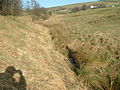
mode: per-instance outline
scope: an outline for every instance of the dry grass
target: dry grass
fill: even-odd
[[[40,25],[32,23],[29,17],[13,17],[7,16],[9,17],[4,17],[0,16],[0,70],[1,74],[8,66],[14,66],[18,69],[22,70],[23,73],[25,77],[27,84],[27,89],[32,90],[83,90],[81,89],[85,90],[84,87],[80,87],[80,86],[77,81],[75,74],[70,69],[70,68],[66,62],[66,58],[54,49],[54,44],[51,38],[51,36],[48,29]]]
[[[45,22],[45,26],[51,28],[51,35],[53,36],[53,40],[56,42],[55,44],[59,51],[66,55],[67,51],[63,48],[60,47],[68,45],[71,50],[75,51],[74,56],[76,60],[77,63],[79,63],[80,67],[75,71],[78,75],[79,79],[85,83],[90,88],[88,89],[99,90],[119,90],[120,83],[120,77],[119,79],[120,73],[119,67],[120,65],[120,26],[119,28],[120,16],[119,7],[115,7],[117,8],[107,8],[91,10],[82,11],[74,14],[69,14],[61,16],[50,21]]]

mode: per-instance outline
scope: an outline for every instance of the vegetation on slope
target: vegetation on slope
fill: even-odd
[[[66,62],[67,59],[62,55],[54,49],[54,45],[50,35],[48,29],[38,24],[32,23],[30,18],[28,16],[20,17],[14,17],[10,16],[4,17],[5,16],[0,16],[0,73],[4,72],[5,70],[8,66],[13,66],[17,69],[20,69],[23,73],[24,76],[26,80],[27,85],[27,89],[32,90],[49,90],[47,89],[56,90],[82,90],[80,87],[80,85],[77,85],[77,81],[75,76],[73,72],[70,69],[67,63]],[[11,87],[11,85],[10,83],[5,85],[7,87]],[[0,81],[0,87],[3,82]]]
[[[49,8],[51,10],[58,10],[62,8],[63,9],[72,9],[76,7],[82,7],[80,6],[85,5],[89,6],[95,4],[100,4],[111,5],[115,5],[119,3],[111,2],[106,2],[96,1],[98,2],[94,2],[82,3],[74,4],[61,6]]]
[[[16,16],[21,14],[22,8],[22,0],[0,0],[0,14],[3,15],[11,15]]]
[[[120,2],[120,0],[101,0],[99,1],[111,2]]]
[[[106,8],[83,11],[82,11],[78,13],[69,14],[56,17],[56,19],[52,19],[52,17],[50,21],[45,22],[45,26],[51,28],[51,33],[53,36],[53,40],[55,41],[56,47],[60,51],[64,54],[68,56],[65,54],[66,50],[63,46],[68,46],[73,52],[73,57],[78,64],[79,64],[79,68],[74,69],[78,76],[80,80],[84,82],[89,88],[89,90],[119,90],[120,88],[120,69],[119,71],[120,65],[120,25],[119,27],[120,19],[120,7],[116,7],[114,8]],[[62,44],[62,49],[61,47]]]

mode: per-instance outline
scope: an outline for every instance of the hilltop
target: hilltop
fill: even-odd
[[[61,6],[49,8],[47,9],[54,14],[65,14],[78,12],[82,10],[93,9],[101,8],[112,7],[116,7],[120,6],[118,2],[109,2],[105,1],[107,2],[103,1],[96,1],[98,2],[94,2],[80,3],[74,4]]]
[[[114,5],[119,3],[111,2],[102,2],[98,1],[100,2],[96,1],[98,2],[94,1],[96,2],[92,2],[82,3],[72,4],[68,5],[60,6],[49,8],[50,9],[55,10],[61,8],[70,8],[71,9],[75,7],[79,7],[83,5],[87,5],[98,4],[102,3],[108,5]]]
[[[111,2],[120,2],[120,0],[102,0],[100,1]]]

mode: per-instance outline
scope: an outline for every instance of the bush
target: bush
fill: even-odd
[[[12,16],[20,15],[22,8],[22,1],[20,0],[0,0],[0,14],[3,15],[14,15]]]
[[[71,10],[72,13],[79,12],[81,10],[80,7],[76,7]]]
[[[32,15],[38,17],[39,19],[43,19],[44,20],[48,19],[48,14],[46,9],[44,8],[35,8],[33,9],[32,10]]]
[[[107,6],[103,3],[98,3],[100,4],[93,4],[93,6],[96,6],[98,8],[105,8]]]
[[[101,8],[106,8],[106,5],[102,3],[98,6]]]
[[[41,19],[45,20],[48,19],[49,15],[50,15],[47,10],[46,8],[42,7],[40,7],[39,3],[37,1],[33,0],[31,2],[31,6],[27,6],[30,7],[25,10],[32,16],[32,21],[35,21]],[[31,9],[30,10],[30,8],[31,8]]]
[[[80,8],[83,10],[89,9],[89,6],[85,5],[84,5]]]

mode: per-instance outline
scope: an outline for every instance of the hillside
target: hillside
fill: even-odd
[[[57,51],[55,50],[53,40],[52,42],[51,36],[47,28],[41,25],[33,23],[29,17],[27,16],[19,17],[5,16],[7,17],[1,16],[0,17],[0,73],[4,72],[6,68],[10,66],[14,66],[16,69],[20,69],[22,72],[25,78],[27,85],[27,90],[83,90],[80,88],[80,84],[77,83],[77,79],[74,73],[70,68],[68,60],[61,54]],[[18,79],[20,77],[18,76],[14,79]],[[7,87],[8,87],[12,86],[8,84],[8,86],[6,83]]]
[[[112,2],[120,2],[120,0],[103,0],[101,1]]]
[[[103,4],[110,5],[114,5],[119,3],[111,2],[88,2],[86,3],[80,3],[67,5],[55,7],[50,8],[48,9],[56,10],[62,8],[67,8],[71,9],[77,7],[81,7],[83,5],[87,5],[98,4],[102,3]]]
[[[119,71],[120,65],[120,24],[119,26],[120,20],[120,7],[108,7],[110,8],[105,8],[93,9],[85,10],[75,13],[60,15],[55,16],[46,22],[45,21],[45,26],[51,28],[51,33],[52,37],[55,42],[56,47],[60,47],[61,53],[65,56],[66,56],[65,51],[65,46],[70,51],[69,60],[74,60],[77,64],[77,66],[75,70],[74,70],[78,76],[79,80],[84,82],[89,88],[88,90],[119,90],[120,88],[120,69]],[[70,62],[72,62],[74,65],[73,61]]]
[[[22,87],[26,88],[21,90],[120,90],[120,24],[120,10],[119,3],[107,2],[103,2],[110,7],[82,10],[75,13],[70,12],[65,14],[54,14],[50,16],[48,20],[44,20],[39,21],[38,19],[32,20],[31,16],[28,16],[28,14],[24,14],[24,16],[0,16],[0,90],[3,87],[8,90],[8,88]],[[72,9],[73,8],[84,4],[73,4],[74,5],[69,5],[58,7],[50,8],[53,9],[68,8]],[[89,5],[93,4],[102,3],[100,2],[92,2],[88,3],[83,3]],[[15,83],[15,86],[12,85]],[[115,6],[113,5],[118,4]],[[16,83],[21,82],[22,83]]]

